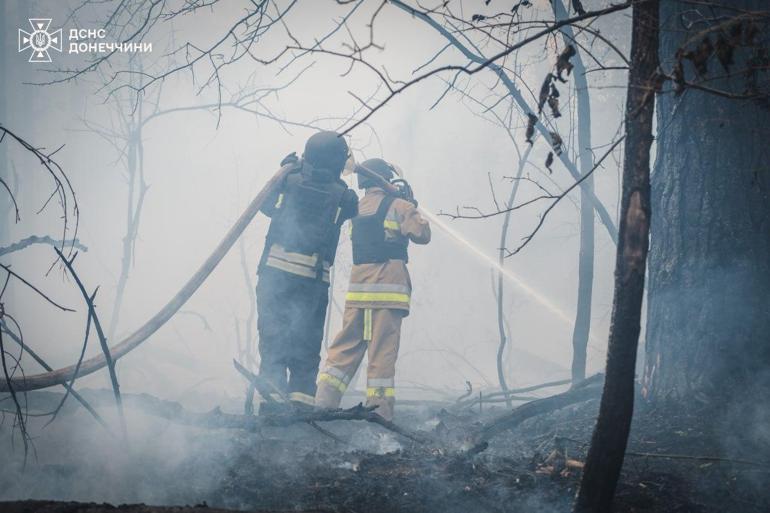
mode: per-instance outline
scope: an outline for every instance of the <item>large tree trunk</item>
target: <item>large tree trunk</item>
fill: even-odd
[[[682,96],[662,94],[658,118],[660,134],[652,195],[653,208],[659,213],[652,225],[645,368],[643,393],[650,399],[679,398],[695,392],[709,398],[744,390],[743,386],[770,381],[770,156],[770,112],[750,102],[724,98],[689,88]],[[680,30],[679,13],[693,7],[682,3],[664,2],[661,17],[661,60],[666,72],[671,69],[673,57],[684,40],[692,35]],[[767,10],[767,0],[715,1],[731,8],[708,13],[712,16],[735,16],[735,8]],[[741,74],[725,80],[710,81],[708,86],[742,94],[745,84]],[[733,72],[744,69],[748,50],[738,49]],[[709,76],[725,74],[713,56],[709,62]],[[688,80],[694,80],[692,68],[685,66]]]
[[[650,221],[650,153],[655,96],[654,89],[658,64],[658,0],[633,4],[631,60],[625,116],[625,140],[621,210],[616,262],[612,320],[609,339],[606,376],[597,424],[594,430],[574,510],[580,513],[609,513],[624,457],[633,412],[635,367],[640,325]]]

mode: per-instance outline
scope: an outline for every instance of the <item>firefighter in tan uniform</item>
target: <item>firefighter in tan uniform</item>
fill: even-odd
[[[326,362],[319,374],[315,403],[318,408],[336,408],[368,349],[367,390],[367,405],[377,405],[376,412],[386,419],[392,419],[395,400],[395,369],[399,345],[402,319],[409,314],[411,282],[407,268],[409,242],[428,244],[431,236],[429,223],[417,212],[416,201],[408,201],[386,191],[381,180],[358,173],[358,187],[366,191],[359,204],[359,215],[352,220],[353,265],[343,319],[343,328],[329,348]],[[377,174],[387,182],[394,177],[394,168],[382,159],[370,159],[360,164],[364,169]]]

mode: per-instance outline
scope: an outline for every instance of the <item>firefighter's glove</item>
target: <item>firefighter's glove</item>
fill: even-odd
[[[288,155],[280,162],[280,166],[282,167],[289,164],[293,164],[297,163],[299,159],[297,156],[296,152],[293,152]]]

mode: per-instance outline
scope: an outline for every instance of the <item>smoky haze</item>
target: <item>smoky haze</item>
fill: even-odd
[[[313,129],[272,118],[336,129],[363,113],[359,99],[385,97],[373,71],[327,55],[305,55],[283,70],[245,58],[223,71],[223,98],[246,88],[283,88],[264,95],[260,116],[229,107],[201,109],[219,101],[217,84],[202,87],[208,76],[180,73],[154,85],[138,98],[147,114],[158,104],[164,112],[144,125],[142,143],[146,192],[114,343],[137,328],[166,303],[199,266],[290,151],[300,153]],[[480,220],[455,220],[438,214],[469,206],[491,211],[508,196],[519,158],[509,135],[480,105],[456,92],[444,93],[453,74],[444,74],[405,91],[348,135],[357,160],[379,156],[401,167],[423,209],[434,215],[432,243],[411,248],[409,267],[414,288],[411,313],[404,323],[396,380],[401,398],[457,397],[470,381],[476,389],[497,388],[496,354],[499,341],[493,280],[503,216]],[[2,122],[36,145],[52,149],[65,145],[55,156],[73,183],[80,210],[79,240],[89,248],[79,254],[74,264],[89,291],[99,286],[96,305],[105,326],[109,324],[119,279],[128,203],[125,144],[110,135],[139,104],[132,90],[103,84],[113,71],[128,66],[126,57],[103,77],[94,72],[56,85],[27,85],[59,77],[50,70],[84,66],[86,56],[52,52],[53,64],[33,64],[16,49],[16,32],[31,17],[48,17],[67,34],[71,28],[96,29],[106,10],[98,4],[86,4],[73,19],[68,16],[76,2],[10,0],[1,21],[4,59],[14,71],[2,93],[8,115]],[[123,393],[148,393],[200,409],[242,407],[246,386],[231,364],[238,355],[238,336],[244,341],[268,219],[260,213],[219,266],[175,317],[137,349],[118,361],[117,372]],[[576,307],[579,240],[579,196],[576,189],[549,214],[544,226],[522,252],[505,260],[505,313],[510,332],[505,357],[506,377],[511,388],[569,377],[573,321]],[[38,245],[2,259],[75,313],[58,312],[17,282],[10,282],[5,303],[23,328],[26,342],[56,368],[75,362],[81,347],[86,310],[79,293],[58,265],[46,274],[56,257],[50,246]],[[376,19],[375,41],[385,46],[367,50],[367,59],[393,76],[407,78],[446,45],[444,39],[399,9],[384,9]],[[51,192],[51,183],[32,156],[16,148],[7,150],[10,164],[0,175],[18,188],[21,222],[4,217],[0,247],[32,234],[60,237],[61,221],[55,205],[36,213]],[[188,40],[201,47],[212,42],[244,11],[240,2],[228,2],[154,29],[151,51],[131,65],[158,70],[169,62],[164,49]],[[604,226],[597,221],[593,303],[587,374],[603,368],[610,315],[615,248]],[[617,134],[622,112],[624,72],[590,73],[593,142],[597,159]],[[330,31],[348,10],[330,1],[305,3],[284,18],[292,33],[308,41]],[[529,91],[553,65],[557,49],[549,38],[514,55],[525,99],[535,105],[535,93]],[[524,173],[556,194],[574,182],[558,160],[549,173],[544,164],[549,145],[538,138]],[[344,227],[337,259],[329,332],[332,338],[341,326],[341,312],[351,264],[351,245]],[[619,189],[618,162],[609,157],[595,175],[597,195],[615,218]],[[543,200],[513,213],[508,239],[511,249],[532,231],[550,200]],[[498,100],[495,75],[487,71],[457,79],[470,94],[490,105]],[[573,88],[563,85],[562,116],[557,122],[570,158],[575,157]],[[376,7],[365,5],[349,25],[357,39],[368,41],[367,23]],[[291,41],[285,36],[263,39],[255,50],[261,56],[272,56]],[[78,379],[78,388],[109,388],[106,370]],[[603,31],[622,33],[629,23],[625,14],[599,19]],[[522,153],[526,147],[521,113],[513,106],[514,137]],[[522,181],[516,204],[544,194],[538,186]],[[449,50],[438,57],[434,64],[463,62]],[[324,43],[337,49],[348,35],[340,32]],[[41,372],[26,356],[22,362],[27,375]],[[99,354],[98,342],[92,337],[86,356]],[[0,195],[0,211],[8,212],[6,195]],[[533,8],[547,10],[550,3],[539,0]],[[351,387],[361,391],[363,380]]]

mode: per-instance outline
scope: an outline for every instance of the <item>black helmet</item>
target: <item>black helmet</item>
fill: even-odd
[[[343,169],[348,158],[348,146],[344,138],[336,132],[330,131],[322,131],[313,135],[307,140],[304,151],[303,158],[315,168],[325,169],[339,176]]]
[[[360,166],[367,170],[375,173],[388,182],[394,177],[394,171],[392,166],[381,158],[372,158],[361,163]],[[382,186],[382,182],[373,177],[366,176],[365,174],[359,173],[358,176],[358,187],[361,189],[365,189],[369,187],[375,187]]]

